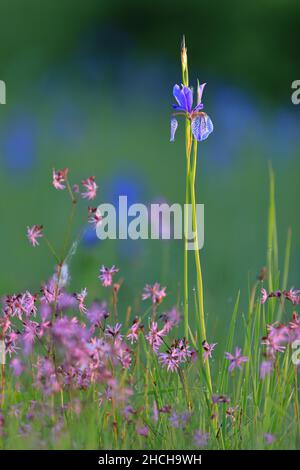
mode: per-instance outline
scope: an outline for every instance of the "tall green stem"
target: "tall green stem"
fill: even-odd
[[[188,277],[188,238],[187,234],[188,222],[188,212],[187,208],[189,203],[190,198],[189,196],[190,190],[189,186],[190,174],[190,167],[191,145],[191,134],[190,121],[186,118],[186,192],[185,199],[186,209],[184,212],[184,225],[185,229],[184,234],[184,332],[186,339],[188,339],[189,331],[189,300]]]
[[[193,162],[192,169],[190,175],[191,200],[192,204],[192,218],[194,235],[195,251],[194,249],[197,280],[198,299],[199,307],[199,311],[201,331],[201,338],[199,338],[201,342],[207,339],[206,334],[205,315],[204,311],[203,288],[203,283],[199,247],[199,243],[197,221],[196,198],[195,184],[196,180],[197,158],[197,142],[195,138],[193,141]],[[209,393],[212,394],[212,385],[209,361],[210,360],[204,361],[207,383],[209,389]]]
[[[190,175],[190,162],[192,141],[191,134],[191,127],[190,120],[186,117],[185,126],[185,142],[186,164],[186,186],[185,199],[186,209],[184,212],[184,333],[187,340],[189,335],[189,299],[188,276],[188,240],[187,236],[188,220],[188,211],[187,209],[190,199],[189,195],[190,191],[189,185]],[[182,76],[182,83],[188,87],[189,85],[188,66],[187,61],[187,50],[185,44],[185,38],[183,37],[181,52]]]

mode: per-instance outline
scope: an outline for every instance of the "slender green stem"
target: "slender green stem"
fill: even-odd
[[[78,201],[74,200],[72,202],[72,207],[71,209],[68,223],[64,240],[63,249],[62,259],[63,261],[64,262],[67,255],[68,247],[71,235],[71,231],[74,218],[77,204],[77,202]]]
[[[46,235],[43,236],[43,237],[50,251],[58,263],[60,263],[60,259],[52,245]]]
[[[194,138],[193,145],[193,164],[190,176],[191,199],[192,205],[192,216],[194,236],[195,250],[194,249],[197,280],[198,299],[199,307],[199,312],[201,332],[201,336],[200,340],[201,342],[207,339],[206,334],[205,315],[204,311],[203,288],[203,283],[199,248],[198,231],[197,222],[196,199],[195,182],[196,178],[197,160],[197,142]],[[210,367],[208,360],[204,362],[206,377],[210,395],[212,394],[212,385]]]
[[[188,211],[189,197],[190,161],[192,140],[191,135],[191,126],[190,122],[188,118],[186,118],[185,123],[185,142],[186,164],[186,186],[185,201],[186,207],[184,213],[184,333],[187,340],[189,335],[189,299],[188,276],[188,240],[187,236],[188,230]],[[182,82],[185,86],[189,87],[189,79],[187,55],[187,51],[185,43],[185,37],[183,36],[181,47],[181,54],[182,76]]]
[[[185,202],[186,206],[184,212],[184,332],[186,339],[188,339],[189,331],[189,300],[188,277],[188,219],[188,215],[189,193],[190,167],[191,145],[191,136],[190,123],[188,119],[186,119],[186,189]]]

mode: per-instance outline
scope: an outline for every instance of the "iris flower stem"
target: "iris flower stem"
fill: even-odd
[[[196,194],[195,185],[196,181],[197,159],[197,142],[195,138],[193,141],[193,162],[192,169],[190,173],[191,202],[192,204],[192,217],[194,236],[195,245],[196,249],[194,250],[197,279],[198,300],[199,304],[199,313],[200,319],[201,333],[202,337],[200,339],[201,342],[207,339],[206,334],[205,315],[204,311],[203,288],[202,270],[201,267],[200,255],[198,247],[198,230],[197,223],[196,200]],[[212,395],[212,387],[211,374],[210,369],[209,360],[204,362],[206,377],[210,395]]]
[[[189,299],[188,276],[188,239],[187,235],[188,221],[188,210],[184,210],[184,225],[185,229],[184,234],[184,333],[187,340],[188,340],[189,330]],[[190,121],[186,118],[186,186],[185,203],[187,209],[189,202],[189,194],[190,190],[189,186],[190,174],[191,141],[191,130]]]
[[[185,124],[185,142],[186,164],[186,188],[185,199],[186,209],[184,212],[184,331],[185,337],[188,341],[189,331],[189,297],[188,274],[188,211],[187,209],[190,199],[189,195],[190,191],[189,185],[190,175],[190,164],[192,143],[191,126],[190,120],[186,117]],[[183,85],[189,87],[189,78],[187,56],[187,51],[185,43],[185,39],[184,35],[182,39],[181,50],[182,80]]]

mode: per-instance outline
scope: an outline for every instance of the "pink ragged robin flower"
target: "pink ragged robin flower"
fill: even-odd
[[[27,236],[29,240],[29,241],[32,245],[34,247],[39,245],[39,241],[38,243],[37,239],[43,236],[43,226],[41,225],[34,225],[31,227],[27,227]]]
[[[131,344],[132,344],[138,340],[138,333],[140,326],[140,321],[137,317],[134,321],[130,330],[130,332],[127,336],[127,339],[130,340]]]
[[[12,317],[18,317],[21,321],[24,314],[28,318],[32,315],[36,315],[37,310],[35,304],[36,300],[36,296],[34,296],[29,292],[27,291],[23,294],[6,296],[4,300],[4,309],[6,314]]]
[[[292,319],[290,323],[289,322],[289,327],[291,335],[292,340],[299,340],[300,338],[300,316],[295,312],[293,312]]]
[[[203,431],[197,430],[194,435],[194,442],[196,446],[201,448],[204,447],[208,444],[209,439],[209,435],[210,434],[206,433],[201,432]]]
[[[177,307],[174,306],[171,310],[166,312],[161,315],[161,319],[168,325],[167,328],[168,328],[169,326],[170,330],[175,326],[176,326],[180,323],[181,317],[181,316],[177,308]]]
[[[138,427],[136,430],[139,435],[144,437],[148,437],[149,433],[149,428],[146,426],[141,426],[143,427]]]
[[[213,394],[212,396],[212,400],[213,404],[228,403],[230,403],[230,398],[224,395],[219,395]]]
[[[189,360],[192,356],[192,351],[191,351],[187,341],[184,337],[183,339],[177,340],[175,340],[172,346],[172,347],[177,349],[178,355],[181,362],[185,362]]]
[[[13,371],[14,375],[17,377],[19,377],[25,369],[24,365],[22,363],[19,358],[13,358],[10,363],[10,367]]]
[[[157,305],[161,303],[164,297],[166,297],[166,287],[161,288],[159,283],[154,283],[154,285],[152,286],[148,284],[144,287],[144,292],[142,295],[142,299],[145,300],[151,298],[152,302],[152,303]]]
[[[55,189],[60,190],[61,190],[65,189],[65,185],[61,183],[64,183],[67,177],[68,172],[68,168],[62,169],[64,170],[60,170],[56,171],[53,167],[53,179],[52,183]]]
[[[202,346],[204,350],[203,355],[203,360],[205,361],[212,357],[212,353],[214,350],[217,343],[213,343],[209,344],[205,339],[202,343]]]
[[[95,177],[93,176],[89,177],[89,178],[82,180],[82,185],[84,186],[85,190],[85,191],[81,193],[81,196],[89,200],[93,200],[96,196],[97,191],[98,187],[95,181]]]
[[[284,325],[278,324],[272,325],[267,325],[268,332],[267,336],[262,338],[262,344],[266,346],[266,353],[268,357],[274,358],[277,351],[278,352],[284,352],[286,348],[284,345],[289,341],[290,329]]]
[[[164,329],[164,328],[160,330],[159,331],[157,322],[152,322],[148,335],[146,337],[147,340],[153,349],[154,352],[157,353],[159,349],[159,348],[163,342],[162,338],[166,333]]]
[[[97,224],[101,222],[103,218],[98,208],[96,208],[88,207],[89,218],[88,219],[89,223],[90,223],[96,227],[97,225]]]
[[[273,361],[269,360],[266,360],[262,362],[260,368],[260,377],[263,381],[264,380],[266,376],[271,374],[273,371]]]
[[[261,291],[261,304],[263,304],[267,301],[268,297],[269,297],[267,292],[266,289],[262,288]]]
[[[191,417],[191,415],[188,411],[180,413],[178,413],[174,411],[170,417],[169,416],[169,420],[171,424],[171,426],[177,429],[184,429],[187,425]]]
[[[105,330],[105,334],[113,338],[122,338],[121,334],[120,336],[120,331],[122,326],[120,323],[116,323],[116,324],[114,327],[109,325],[107,327]]]
[[[264,436],[264,440],[266,445],[271,445],[276,440],[275,436],[269,433],[265,433]]]
[[[75,296],[78,302],[78,307],[81,313],[85,313],[87,310],[87,309],[84,303],[85,299],[87,295],[87,289],[85,288],[83,289],[82,289],[80,293],[76,293]]]
[[[99,278],[102,283],[103,287],[107,287],[112,285],[112,281],[113,275],[119,271],[119,269],[115,267],[115,265],[114,264],[111,268],[105,267],[103,264],[102,267],[100,269],[100,273]]]
[[[227,408],[225,414],[226,412],[226,418],[228,418],[230,419],[234,422],[236,420],[236,416],[239,406],[237,405],[235,406],[234,406]]]
[[[300,291],[293,288],[292,288],[288,291],[284,290],[282,293],[286,299],[290,301],[291,303],[295,305],[299,304],[300,300],[300,296],[299,295]]]
[[[248,362],[249,358],[246,356],[242,356],[241,353],[241,348],[237,347],[236,347],[235,351],[235,355],[230,354],[232,353],[225,352],[225,356],[230,362],[230,364],[228,370],[230,372],[232,372],[236,367],[241,369],[242,364],[246,362]]]
[[[160,353],[159,355],[159,359],[162,365],[166,367],[168,371],[175,372],[179,367],[181,361],[180,358],[178,349],[174,347],[172,347],[168,349],[166,353]]]
[[[94,301],[91,305],[86,312],[86,315],[91,325],[92,331],[96,328],[100,327],[103,321],[108,318],[109,314],[106,303],[102,302]]]

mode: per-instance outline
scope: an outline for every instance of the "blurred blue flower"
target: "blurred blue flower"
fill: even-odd
[[[91,248],[98,245],[99,242],[101,241],[97,236],[95,227],[90,226],[92,225],[87,225],[84,231],[82,239],[82,244],[87,247],[90,248]]]
[[[21,173],[31,170],[36,160],[37,152],[36,134],[37,136],[37,126],[32,116],[27,113],[21,113],[10,120],[9,124],[3,133],[3,152],[5,165],[7,169],[13,173]]]
[[[83,114],[82,108],[80,106],[78,102],[76,106],[70,101],[65,100],[63,102],[57,100],[53,115],[53,123],[52,128],[55,134],[55,137],[58,137],[68,143],[72,143],[77,144],[82,137],[84,132],[84,125],[87,121]]]
[[[106,196],[106,201],[113,204],[116,209],[117,222],[119,218],[119,196],[127,196],[127,206],[137,203],[144,203],[147,191],[147,185],[141,175],[137,173],[135,169],[128,169],[122,174],[116,174],[107,184],[103,192]],[[142,245],[141,241],[128,239],[126,240],[118,240],[117,246],[121,257],[133,259],[141,255]],[[128,222],[130,222],[130,218],[128,218]],[[118,222],[117,224],[117,231],[118,229]]]

